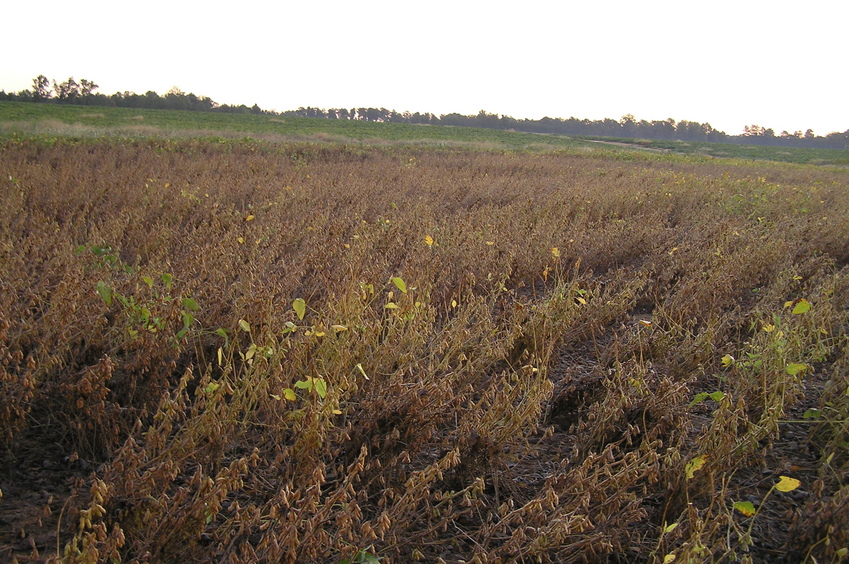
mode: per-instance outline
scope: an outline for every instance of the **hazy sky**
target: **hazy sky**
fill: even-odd
[[[257,104],[266,109],[286,110],[301,107],[383,107],[400,111],[473,114],[482,109],[519,118],[568,117],[599,119],[632,113],[638,119],[684,119],[708,123],[730,134],[739,134],[747,123],[773,128],[775,132],[813,129],[818,135],[849,129],[846,25],[849,20],[849,0],[745,0],[469,1],[302,0],[219,2],[149,1],[141,2],[42,0],[3,3],[3,48],[0,57],[0,88],[9,92],[28,88],[39,73],[61,82],[71,76],[95,81],[101,93],[154,90],[162,95],[173,86],[229,104]]]

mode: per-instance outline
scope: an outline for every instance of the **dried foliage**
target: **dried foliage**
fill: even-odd
[[[522,153],[205,141],[47,141],[15,138],[0,147],[0,417],[3,439],[0,557],[82,562],[331,562],[406,561],[545,562],[836,561],[849,548],[849,371],[848,342],[849,178],[844,170],[596,152]],[[15,509],[25,504],[42,509],[38,516]]]

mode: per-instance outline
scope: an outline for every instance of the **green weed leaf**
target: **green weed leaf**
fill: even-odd
[[[748,501],[738,501],[733,504],[733,508],[737,510],[744,515],[748,517],[755,515],[756,511],[752,503]]]
[[[301,298],[297,298],[292,302],[292,307],[299,319],[299,320],[303,320],[306,312],[306,306],[305,301]]]
[[[182,301],[183,307],[191,311],[199,311],[199,306],[195,300],[191,298],[183,298]]]
[[[322,378],[315,378],[313,380],[317,394],[323,399],[327,396],[327,386],[326,381]]]
[[[685,468],[685,475],[687,480],[692,479],[696,471],[700,470],[705,464],[707,459],[707,455],[701,455],[694,458],[688,462]]]
[[[811,303],[803,298],[798,300],[792,311],[792,314],[797,315],[806,313],[812,308]]]
[[[293,402],[297,400],[297,397],[294,391],[290,388],[285,388],[283,391],[283,397],[289,401]]]
[[[242,319],[238,320],[238,324],[241,330],[247,333],[250,333],[251,329],[250,325],[249,324],[246,320]]]
[[[402,278],[398,277],[393,277],[391,280],[396,287],[403,293],[407,294],[407,288],[406,284]]]
[[[691,407],[703,401],[709,397],[709,394],[706,392],[701,392],[696,395],[689,405]]]
[[[96,287],[98,293],[104,302],[107,306],[111,306],[113,294],[110,286],[103,282],[99,281]]]
[[[806,371],[808,366],[804,364],[794,363],[790,363],[785,367],[785,371],[790,375],[795,376]]]

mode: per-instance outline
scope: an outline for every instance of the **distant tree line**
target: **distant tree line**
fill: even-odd
[[[601,120],[544,117],[538,120],[518,119],[481,110],[477,115],[443,114],[400,112],[383,108],[322,109],[310,107],[280,113],[284,116],[394,123],[422,124],[485,128],[547,134],[572,135],[747,144],[778,146],[847,149],[849,145],[849,130],[817,137],[812,130],[776,133],[771,129],[755,125],[746,126],[741,135],[730,135],[714,128],[709,124],[669,118],[665,120],[638,120],[630,113],[617,120],[608,118]],[[108,96],[95,91],[99,88],[94,82],[84,79],[77,81],[72,77],[60,83],[48,80],[43,74],[33,79],[32,89],[9,93],[0,90],[0,100],[48,103],[215,112],[266,115],[279,115],[275,112],[261,109],[256,103],[252,107],[219,104],[207,97],[184,92],[175,86],[163,96],[151,90],[142,95],[131,92],[116,93]]]
[[[243,105],[236,106],[218,104],[208,97],[184,92],[176,87],[172,88],[164,96],[149,90],[144,95],[127,91],[106,95],[95,91],[100,87],[92,81],[85,79],[77,81],[72,77],[60,83],[55,80],[51,81],[42,74],[34,79],[32,88],[10,93],[0,90],[0,100],[45,103],[68,104],[113,107],[223,112],[227,113],[254,114],[276,114],[262,110],[256,103],[251,107]]]

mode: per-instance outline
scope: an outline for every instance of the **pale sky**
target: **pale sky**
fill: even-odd
[[[104,95],[124,91],[164,93],[174,86],[221,103],[254,105],[280,111],[309,106],[325,108],[383,107],[400,111],[473,114],[480,110],[519,118],[568,117],[600,119],[632,114],[638,119],[685,119],[709,124],[730,134],[739,134],[748,123],[788,131],[812,129],[819,135],[849,129],[846,25],[849,21],[849,0],[690,0],[524,1],[432,0],[427,1],[335,0],[200,2],[150,0],[142,2],[43,0],[36,2],[3,2],[3,48],[0,57],[0,89],[10,92],[31,88],[32,78],[40,74],[60,82],[70,77],[93,80]]]

